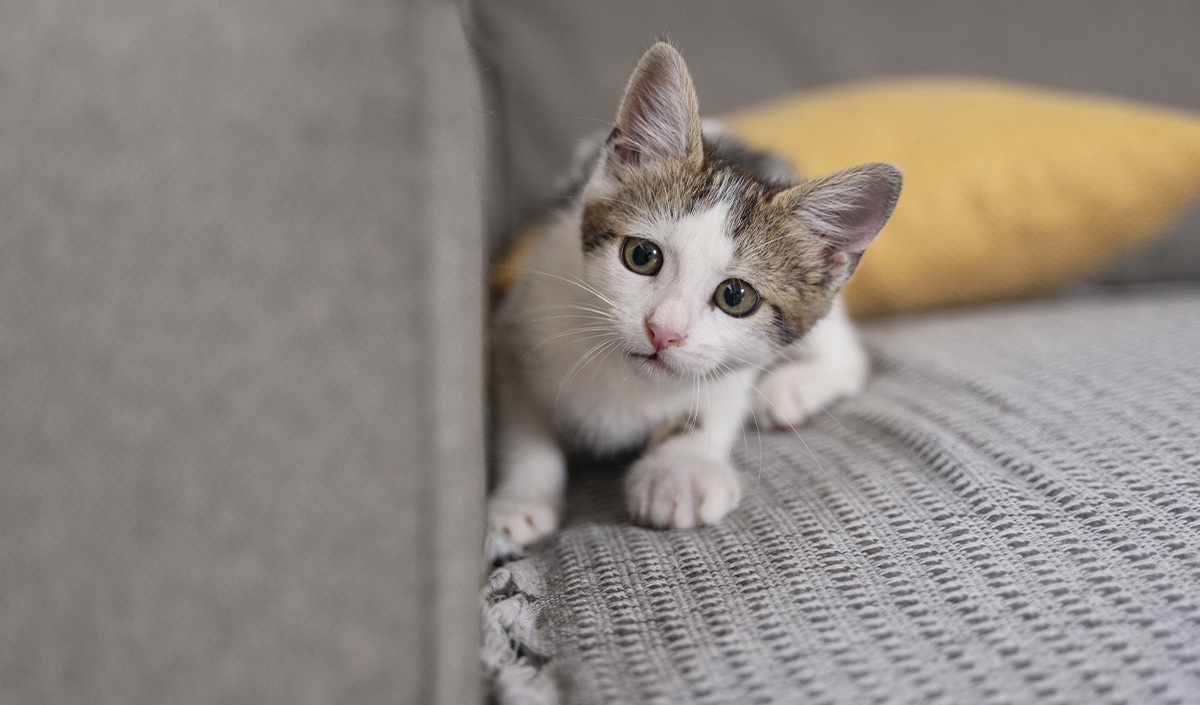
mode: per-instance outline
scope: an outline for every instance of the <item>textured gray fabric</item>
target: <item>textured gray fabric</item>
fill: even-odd
[[[1138,3],[1019,0],[994,3],[964,3],[953,0],[822,0],[792,3],[785,0],[614,1],[598,3],[575,0],[492,0],[472,3],[492,139],[489,192],[489,227],[497,240],[508,235],[556,194],[555,185],[579,139],[591,139],[613,115],[636,58],[663,33],[676,42],[691,65],[704,114],[717,115],[794,91],[848,81],[910,75],[944,75],[1001,78],[1056,89],[1108,94],[1200,112],[1200,84],[1194,73],[1200,62],[1200,4],[1175,0],[1146,0]],[[1168,240],[1139,252],[1131,266],[1115,268],[1106,278],[1113,282],[1200,275],[1200,240],[1195,229],[1176,229]]]
[[[486,590],[492,687],[500,702],[553,702],[558,687],[565,703],[973,703],[1196,703],[1200,692],[1200,290],[1192,288],[1013,307],[871,324],[865,332],[878,369],[865,394],[837,405],[796,436],[786,433],[750,434],[738,460],[745,473],[746,500],[724,523],[700,530],[661,532],[629,527],[620,515],[611,477],[585,482],[573,500],[574,525],[494,572]]]
[[[474,73],[455,7],[435,2],[288,0],[44,0],[0,3],[0,704],[469,703],[477,692],[478,543],[482,530],[481,253]]]

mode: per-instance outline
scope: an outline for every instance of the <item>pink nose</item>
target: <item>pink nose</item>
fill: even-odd
[[[646,326],[647,326],[648,334],[656,352],[661,351],[673,345],[679,345],[684,341],[684,336],[680,334],[661,327],[654,323],[647,321]]]

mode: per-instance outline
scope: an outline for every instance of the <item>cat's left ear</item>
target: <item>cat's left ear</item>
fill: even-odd
[[[899,170],[889,164],[873,163],[850,168],[810,180],[775,195],[775,201],[789,210],[802,228],[819,239],[823,246],[826,266],[832,285],[839,287],[847,281],[854,272],[864,252],[887,222],[895,208],[902,186],[902,176]]]
[[[610,176],[620,177],[629,170],[656,160],[676,160],[700,164],[703,152],[698,102],[690,74],[680,53],[668,43],[658,42],[644,54],[630,80],[618,111],[615,127],[606,146],[606,166]]]

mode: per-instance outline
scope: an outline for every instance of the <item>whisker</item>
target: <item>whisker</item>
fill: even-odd
[[[699,409],[699,381],[699,377],[689,377],[692,384],[692,392],[687,412],[688,416],[683,434],[685,436],[691,435],[697,428],[699,421],[698,417]],[[681,443],[672,462],[676,462],[681,457],[686,446]]]
[[[716,378],[722,385],[727,396],[732,396],[729,385],[727,376],[731,369],[724,361],[718,363],[714,371],[723,373]],[[758,439],[760,451],[759,453],[758,472],[755,486],[753,494],[757,494],[759,485],[761,481],[762,469],[761,442],[761,436],[760,434]],[[740,418],[738,424],[743,437],[743,448],[748,447],[748,440],[745,425]],[[749,411],[754,418],[753,405],[750,405]],[[755,425],[758,426],[756,417],[754,419]]]
[[[756,438],[758,454],[758,470],[756,478],[755,493],[757,493],[761,484],[763,469],[762,437],[763,433],[762,428],[757,418],[757,414],[755,409],[755,405],[752,402],[749,406],[751,418],[754,423],[756,430]],[[752,384],[748,380],[746,384]],[[743,433],[746,431],[743,425]]]
[[[591,380],[595,380],[596,375],[601,367],[612,353],[620,347],[619,345],[609,346],[593,367],[593,370]]]
[[[731,358],[748,366],[759,370],[765,373],[770,373],[772,370],[735,356],[730,356]],[[830,412],[826,406],[822,405],[819,408],[830,417],[843,431],[847,430],[843,424]]]
[[[601,337],[607,337],[611,334],[611,330],[606,327],[594,327],[596,328],[580,329],[562,332],[547,338],[531,348],[526,354],[526,358],[542,346],[554,341],[573,334],[591,332],[595,334],[589,335],[578,338],[579,341],[589,340]]]
[[[615,320],[614,318],[587,314],[562,314],[558,315],[542,317],[534,319],[530,319],[530,322],[540,322],[563,319],[580,319],[594,321],[600,321],[611,322]]]
[[[770,373],[772,370],[768,368],[737,356],[731,355],[728,357],[734,361],[751,368],[756,369],[764,373]]]
[[[583,367],[585,367],[589,360],[596,356],[599,352],[608,347],[619,344],[618,340],[610,338],[607,340],[602,341],[594,346],[581,356],[564,377],[560,383],[558,392],[556,396],[555,407],[558,410],[561,399],[561,396],[564,390]]]
[[[822,404],[820,407],[822,411],[826,413],[843,431],[848,431],[843,424]]]
[[[561,303],[557,304],[548,304],[532,307],[531,311],[561,310],[565,309],[597,314],[611,317],[615,317],[612,311],[608,309],[576,303]]]
[[[578,277],[573,275],[576,284],[585,290],[593,294],[614,308],[617,308],[617,304],[593,287],[582,281]]]
[[[833,484],[832,477],[826,472],[813,452],[795,426],[789,424],[789,427],[805,447],[826,480]],[[750,383],[750,388],[760,395],[765,401],[778,411],[778,407],[764,394],[754,385]]]
[[[613,301],[592,287],[581,281],[577,278],[571,279],[555,274],[547,272],[525,268],[514,268],[516,272],[523,273],[536,274],[546,276],[580,288],[585,292],[589,293],[615,308],[618,306]]]

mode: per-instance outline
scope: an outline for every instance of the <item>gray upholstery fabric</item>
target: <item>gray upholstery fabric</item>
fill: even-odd
[[[1093,278],[1094,282],[1106,284],[1122,284],[1161,281],[1200,279],[1200,202],[1181,215],[1177,222],[1170,227],[1164,237],[1141,246],[1120,259]]]
[[[286,0],[107,0],[73,3],[0,2],[0,704],[469,703],[478,691],[476,609],[483,486],[481,377],[482,277],[474,74],[455,6],[437,2]]]
[[[746,500],[723,524],[694,531],[657,532],[628,526],[609,477],[582,483],[573,501],[574,525],[494,572],[486,594],[493,688],[500,702],[553,702],[556,690],[569,703],[998,703],[1195,703],[1200,683],[1200,288],[1191,287],[874,323],[865,330],[878,370],[866,393],[835,406],[796,436],[785,433],[750,434],[737,460],[745,472]]]
[[[491,0],[473,3],[491,137],[489,228],[501,240],[555,195],[555,184],[579,139],[591,139],[614,115],[623,88],[639,56],[658,36],[667,35],[681,48],[693,71],[703,112],[716,116],[794,91],[848,81],[897,76],[940,75],[1001,78],[1056,89],[1100,93],[1200,112],[1200,84],[1194,73],[1200,62],[1200,4],[1167,0],[1137,2],[1043,2],[963,3],[952,0],[922,0],[899,3],[886,0],[820,0],[815,2],[702,0],[694,2],[620,0],[598,3],[575,0]],[[1200,239],[1195,228],[1181,227],[1098,278],[1113,282],[1200,276]]]

